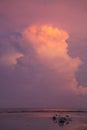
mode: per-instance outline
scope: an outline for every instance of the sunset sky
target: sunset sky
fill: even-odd
[[[61,108],[66,107],[83,107],[83,108],[87,107],[87,29],[87,0],[0,0],[0,107],[57,107]]]

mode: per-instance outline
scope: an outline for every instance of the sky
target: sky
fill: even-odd
[[[32,108],[41,107],[49,107],[66,108],[70,107],[77,108],[87,108],[87,29],[87,0],[14,0],[0,0],[0,107],[28,107]]]

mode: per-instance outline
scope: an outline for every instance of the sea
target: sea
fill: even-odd
[[[87,109],[76,109],[54,108],[1,108],[0,111],[0,130],[87,130]],[[60,122],[53,120],[53,117],[55,114],[59,114],[63,116],[67,115],[67,114],[71,116],[71,121],[65,122]]]

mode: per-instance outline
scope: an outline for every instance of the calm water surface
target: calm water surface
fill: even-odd
[[[0,113],[0,130],[87,130],[87,113],[77,113],[79,112],[68,113],[72,115],[72,122],[69,123],[64,125],[63,124],[59,124],[53,121],[52,118],[52,116],[56,113],[50,112],[31,112],[27,113]]]

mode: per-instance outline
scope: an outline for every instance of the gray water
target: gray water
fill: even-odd
[[[0,113],[0,130],[87,130],[87,112],[76,112],[78,111],[73,112],[67,111],[68,112],[64,111],[66,112],[62,111],[60,112],[58,111],[59,112],[52,111],[46,110],[48,111],[27,111],[29,112],[25,111],[20,111],[18,110],[14,111],[8,110],[4,110],[4,111]],[[66,114],[71,114],[72,118],[72,121],[67,124],[59,124],[59,123],[52,120],[53,115],[57,113]]]

